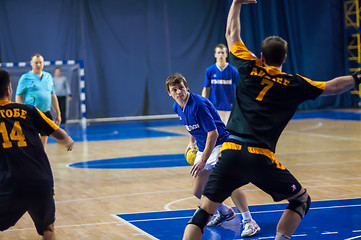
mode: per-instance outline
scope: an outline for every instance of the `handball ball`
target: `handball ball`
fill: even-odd
[[[193,149],[189,149],[186,154],[186,158],[187,162],[191,165],[193,165],[197,154],[197,152],[195,153],[191,150]],[[198,148],[195,148],[196,151],[198,151]]]

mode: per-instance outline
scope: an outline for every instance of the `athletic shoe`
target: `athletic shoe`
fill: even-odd
[[[236,214],[235,213],[231,208],[227,214],[223,214],[219,211],[217,211],[217,212],[214,219],[210,221],[207,225],[209,227],[218,226],[222,225],[223,222],[228,221],[229,221],[235,218]]]
[[[254,235],[259,231],[262,229],[258,226],[258,224],[253,220],[243,220],[243,227],[244,229],[241,234],[241,237],[250,237]]]

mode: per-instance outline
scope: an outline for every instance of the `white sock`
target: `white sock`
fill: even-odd
[[[241,213],[243,220],[244,221],[252,221],[253,220],[251,215],[250,211],[245,212]]]
[[[291,237],[285,235],[281,233],[277,232],[275,239],[276,240],[289,240]]]
[[[222,205],[218,208],[218,212],[219,211],[223,214],[227,214],[230,210],[231,208],[222,203]]]

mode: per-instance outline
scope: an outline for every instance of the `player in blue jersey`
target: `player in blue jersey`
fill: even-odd
[[[54,192],[54,182],[50,164],[39,137],[39,133],[47,134],[52,136],[69,151],[73,149],[74,142],[67,133],[48,118],[39,110],[33,106],[11,102],[12,88],[11,90],[10,75],[5,71],[0,69],[0,231],[4,231],[15,224],[27,211],[34,222],[38,234],[43,237],[40,239],[51,240],[55,239],[54,230],[55,213]]]
[[[190,141],[186,149],[186,154],[189,149],[193,150],[198,147],[197,155],[194,164],[191,169],[190,173],[193,178],[193,194],[200,199],[209,176],[217,162],[219,156],[222,143],[227,139],[229,134],[225,129],[225,125],[221,120],[213,104],[207,99],[201,96],[189,92],[188,86],[185,77],[178,73],[169,76],[166,81],[166,88],[169,95],[175,100],[173,108],[190,134]],[[239,204],[237,205],[241,212],[244,224],[244,229],[242,233],[242,237],[254,235],[260,229],[257,224],[252,218],[248,208],[248,204],[244,194],[241,189],[234,192],[233,197]],[[215,217],[212,221],[208,222],[208,226],[219,226],[225,221],[229,221],[235,217],[234,211],[228,206],[221,204]]]
[[[61,122],[61,115],[57,97],[55,93],[52,75],[50,73],[43,71],[44,65],[44,60],[43,56],[36,52],[31,58],[31,62],[32,70],[22,75],[18,83],[16,91],[16,96],[15,98],[16,102],[32,105],[36,107],[45,114],[48,118],[52,119],[51,112],[50,114],[51,107],[55,110],[55,123],[59,125]],[[41,139],[45,150],[48,137],[47,135],[41,135]]]
[[[227,47],[223,44],[218,44],[213,51],[215,51],[214,55],[216,59],[216,63],[209,67],[207,69],[205,73],[204,86],[202,92],[202,96],[208,98],[213,104],[216,108],[223,122],[227,124],[230,114],[234,100],[235,94],[235,86],[238,80],[238,73],[237,69],[226,61],[228,55],[228,51]]]
[[[208,220],[226,198],[233,195],[234,191],[247,184],[251,183],[270,195],[274,201],[288,200],[289,204],[278,222],[275,240],[289,240],[310,207],[311,200],[308,193],[297,180],[275,157],[275,149],[279,137],[297,109],[298,104],[308,99],[314,99],[321,95],[333,95],[341,93],[350,89],[361,82],[361,73],[358,72],[351,76],[338,77],[326,82],[313,81],[307,78],[282,72],[282,68],[287,56],[287,42],[280,37],[272,36],[265,39],[261,45],[261,60],[246,48],[241,38],[241,32],[240,13],[242,4],[256,3],[256,0],[233,0],[229,13],[227,21],[226,39],[230,50],[231,63],[238,69],[239,79],[236,90],[236,98],[226,130],[231,133],[228,139],[222,146],[221,155],[205,187],[199,208],[188,223],[184,233],[183,239],[202,239],[202,232]]]

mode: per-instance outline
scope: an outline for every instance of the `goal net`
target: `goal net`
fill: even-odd
[[[67,61],[45,61],[43,71],[49,72],[53,77],[55,68],[59,67],[61,69],[62,75],[67,78],[70,89],[71,89],[72,99],[68,104],[67,109],[67,122],[70,123],[85,122],[86,116],[85,94],[85,90],[84,73],[83,61],[65,60]],[[8,62],[10,63],[0,63],[0,67],[5,70],[8,71],[11,76],[11,81],[13,92],[12,101],[15,101],[15,94],[18,82],[22,74],[23,74],[31,70],[30,62],[22,62],[14,63]]]

